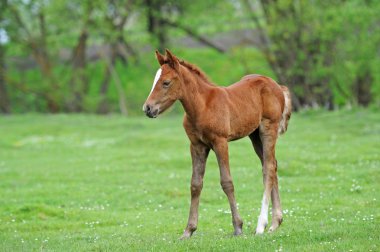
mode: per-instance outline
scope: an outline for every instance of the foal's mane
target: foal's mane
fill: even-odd
[[[210,81],[207,76],[199,67],[194,64],[192,64],[184,60],[180,59],[178,59],[179,64],[185,67],[191,72],[200,78],[208,84],[213,85]],[[166,57],[165,63],[168,63],[168,59]]]
[[[200,77],[200,78],[208,83],[210,83],[209,79],[208,78],[204,72],[197,66],[194,64],[192,64],[181,59],[179,59],[179,63],[183,66],[185,67],[193,73]]]

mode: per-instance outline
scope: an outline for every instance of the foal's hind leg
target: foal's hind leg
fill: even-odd
[[[271,232],[275,230],[281,224],[282,220],[282,213],[280,201],[278,185],[277,166],[277,161],[276,159],[275,166],[275,171],[273,187],[271,192],[272,208],[272,222],[271,226],[269,230]],[[260,129],[257,129],[249,136],[250,138],[256,153],[260,160],[263,167],[263,145],[261,141],[259,130]]]
[[[203,145],[202,144],[198,145],[194,145],[192,144],[190,148],[191,152],[193,171],[191,181],[191,203],[188,221],[186,228],[181,238],[182,239],[190,238],[193,232],[197,229],[198,217],[198,210],[200,194],[203,186],[203,177],[204,177],[206,161],[210,150],[210,148]]]
[[[282,213],[280,199],[278,185],[277,166],[277,160],[275,160],[275,173],[272,191],[271,190],[272,210],[272,223],[270,229],[269,227],[269,232],[273,232],[276,229],[281,225],[283,219],[282,217]]]
[[[278,123],[273,123],[268,120],[263,120],[259,128],[260,132],[260,139],[262,143],[262,158],[261,158],[263,166],[262,170],[263,172],[264,194],[263,193],[262,205],[257,227],[256,230],[256,234],[262,234],[267,226],[268,220],[269,200],[272,194],[272,201],[274,217],[272,224],[273,230],[279,226],[280,222],[277,215],[278,211],[281,212],[278,193],[276,168],[277,164],[275,157],[275,147],[277,136]],[[256,151],[259,155],[261,153],[259,147],[260,146],[255,147],[255,144],[259,145],[257,141],[254,145]]]
[[[262,165],[263,165],[263,148],[262,143],[260,137],[259,129],[256,129],[254,132],[249,135],[249,139],[250,138],[255,151],[260,160]]]

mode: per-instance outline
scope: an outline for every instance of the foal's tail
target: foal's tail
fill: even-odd
[[[282,86],[281,84],[280,88],[281,86],[284,95],[285,101],[284,109],[282,114],[282,118],[280,122],[279,128],[278,130],[279,134],[282,134],[286,132],[288,125],[289,120],[291,116],[292,108],[291,96],[289,90],[286,86]]]

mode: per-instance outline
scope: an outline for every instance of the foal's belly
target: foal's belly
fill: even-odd
[[[238,122],[233,122],[233,120],[230,124],[230,132],[228,136],[228,141],[232,141],[240,139],[249,135],[256,130],[259,126],[260,122],[259,117],[251,117],[253,118],[248,118],[244,120],[242,120]]]
[[[257,126],[255,127],[251,127],[250,129],[243,131],[235,132],[229,135],[227,140],[230,141],[232,141],[240,139],[245,137],[249,135],[253,132],[259,127]]]

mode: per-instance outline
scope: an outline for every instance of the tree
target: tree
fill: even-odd
[[[3,44],[3,40],[5,40],[5,38],[3,38],[5,30],[1,27],[5,26],[3,25],[4,19],[4,13],[6,9],[7,1],[0,1],[0,113],[6,113],[4,114],[10,113],[10,104],[6,85],[6,81],[5,77],[6,75],[5,60],[5,47]]]
[[[106,95],[108,91],[111,80],[113,78],[119,94],[119,107],[122,114],[127,115],[128,113],[126,105],[126,100],[123,88],[121,84],[120,79],[115,69],[118,58],[126,66],[130,57],[135,59],[137,58],[137,54],[133,47],[129,45],[124,36],[124,27],[128,20],[132,12],[133,3],[131,0],[123,1],[109,0],[107,3],[107,9],[109,10],[104,17],[105,28],[104,37],[104,42],[109,45],[110,51],[107,55],[103,55],[105,63],[104,77],[99,90],[100,101],[98,105],[97,112],[103,114],[109,112],[109,107]]]
[[[4,59],[5,55],[5,50],[4,46],[0,44],[0,113],[6,113],[4,114],[10,113],[10,104],[7,90],[5,76],[5,70],[6,72]]]
[[[17,25],[10,30],[9,29],[10,40],[14,43],[19,43],[28,49],[39,66],[41,73],[44,77],[45,82],[43,84],[38,93],[41,98],[45,99],[47,104],[48,110],[51,112],[57,112],[61,110],[61,106],[59,102],[59,85],[53,73],[53,64],[50,57],[48,48],[47,39],[48,34],[46,22],[45,7],[42,2],[34,1],[27,2],[21,1],[13,1],[8,3],[8,7],[10,14],[9,19]]]
[[[317,104],[332,104],[332,96],[329,90],[326,86],[321,84],[328,81],[327,76],[325,80],[313,78],[314,66],[321,61],[325,64],[329,64],[328,55],[323,52],[324,48],[329,48],[333,45],[333,41],[329,39],[324,40],[320,37],[321,29],[319,25],[321,17],[319,16],[318,7],[312,6],[306,1],[274,0],[276,1],[260,0],[260,10],[252,4],[249,0],[245,0],[244,3],[251,12],[251,17],[255,23],[261,38],[262,44],[261,48],[268,62],[279,81],[284,84],[289,85],[293,93],[293,101],[295,109],[299,109],[302,106],[314,106]],[[320,59],[321,56],[326,58]]]
[[[90,1],[83,1],[82,3],[78,3],[78,8],[82,8],[83,17],[82,18],[82,22],[77,42],[72,51],[71,63],[72,67],[72,75],[70,80],[69,85],[71,92],[71,98],[67,100],[67,106],[70,112],[79,112],[83,111],[83,96],[88,92],[89,86],[88,80],[86,72],[86,67],[87,63],[86,56],[87,43],[89,35],[89,27],[91,23],[91,16],[94,9],[94,3]]]
[[[335,89],[337,89],[339,97],[336,98],[336,103],[344,103],[345,100],[357,105],[367,106],[379,97],[379,92],[376,93],[376,82],[379,83],[379,79],[378,66],[380,62],[380,28],[379,26],[380,18],[378,14],[380,10],[380,5],[379,1],[351,1],[345,3],[343,7],[337,11],[335,15],[340,28],[334,30],[338,37],[336,47],[340,49],[333,52],[333,63],[331,69],[334,75],[332,79]]]
[[[202,44],[211,48],[221,53],[225,53],[226,49],[202,35],[198,32],[196,26],[189,26],[180,21],[187,15],[193,20],[197,14],[204,6],[198,1],[198,7],[196,11],[190,8],[192,2],[188,0],[178,1],[149,0],[145,0],[145,4],[147,21],[147,31],[158,41],[157,50],[164,51],[168,47],[169,41],[169,28],[175,29],[185,33]],[[212,2],[214,6],[217,2]]]
[[[242,0],[243,4],[249,10],[248,14],[255,24],[261,40],[261,49],[277,78],[281,82],[290,86],[293,93],[294,107],[324,105],[330,109],[335,105],[334,97],[342,94],[348,97],[354,92],[357,96],[356,100],[359,104],[367,105],[371,102],[370,87],[374,79],[370,61],[363,61],[358,59],[364,55],[375,55],[380,46],[376,39],[363,40],[367,33],[376,34],[373,30],[377,29],[379,21],[375,14],[380,8],[376,1],[364,3],[355,0],[349,1],[342,1],[338,0],[326,2],[279,0],[262,0],[254,2],[247,0]],[[339,75],[349,76],[342,67],[348,61],[352,62],[355,57],[355,78],[347,81],[342,87],[342,79]],[[348,83],[353,83],[351,90],[347,90]],[[346,48],[350,48],[354,53],[347,53]]]
[[[9,41],[0,47],[0,108],[2,112],[9,111],[12,103],[12,111],[33,110],[44,112],[87,112],[108,113],[117,109],[127,115],[127,107],[137,106],[141,101],[143,93],[136,80],[145,82],[148,78],[145,72],[153,67],[148,59],[141,58],[148,50],[173,46],[193,51],[180,45],[177,41],[189,41],[189,37],[214,50],[225,55],[236,62],[235,74],[240,74],[241,68],[236,57],[223,45],[237,43],[228,34],[244,34],[236,48],[243,46],[247,60],[243,62],[246,72],[257,71],[251,67],[260,65],[267,75],[273,73],[277,81],[290,87],[295,108],[318,106],[324,106],[330,109],[348,103],[366,106],[380,100],[380,73],[377,69],[380,62],[380,19],[378,14],[380,10],[380,1],[342,0],[325,1],[257,0],[234,0],[212,1],[188,0],[175,1],[151,0],[57,0],[53,1],[39,0],[0,0],[0,34],[5,30]],[[262,56],[269,64],[262,64]]]

